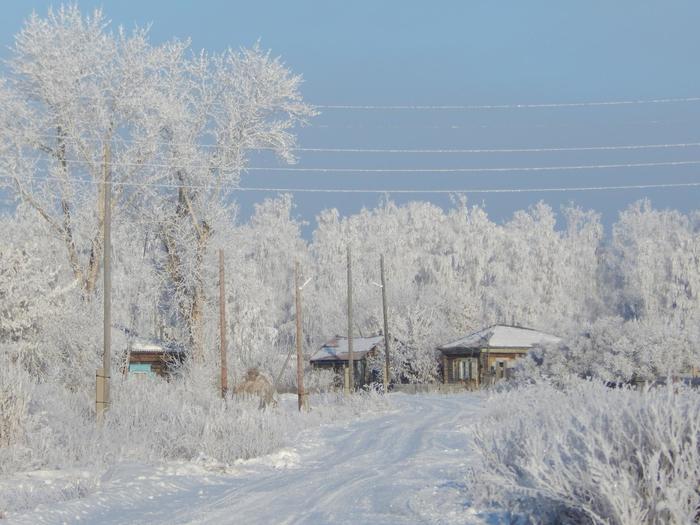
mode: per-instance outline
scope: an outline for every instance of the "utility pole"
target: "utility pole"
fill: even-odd
[[[388,393],[390,378],[390,336],[388,326],[388,316],[387,297],[385,271],[384,259],[384,255],[380,254],[380,261],[381,284],[382,294],[383,319],[384,329],[385,355],[384,386],[384,392]]]
[[[301,296],[303,285],[301,284],[300,267],[299,262],[295,262],[295,287],[296,325],[296,346],[297,368],[297,383],[298,405],[299,411],[308,408],[306,394],[304,390],[304,366],[302,348],[302,317]]]
[[[228,388],[227,354],[226,335],[226,322],[225,299],[225,281],[224,254],[223,249],[219,249],[219,289],[220,295],[219,299],[220,319],[220,348],[221,370],[220,368],[221,397],[225,398]]]
[[[103,148],[104,194],[103,248],[103,365],[102,369],[97,371],[96,392],[96,412],[98,424],[102,425],[104,414],[108,407],[110,402],[111,351],[111,199],[112,190],[111,183],[110,150],[106,142]]]
[[[348,332],[347,336],[348,348],[348,373],[347,388],[350,393],[354,393],[354,370],[353,347],[352,327],[353,327],[352,294],[352,272],[351,249],[348,243],[347,250],[347,312]]]

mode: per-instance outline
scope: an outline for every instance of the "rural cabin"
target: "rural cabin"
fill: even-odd
[[[354,383],[356,387],[361,387],[381,379],[381,373],[369,368],[367,358],[373,355],[385,343],[382,335],[369,337],[353,337]],[[344,370],[348,365],[349,358],[348,353],[348,338],[341,336],[336,336],[323,344],[311,357],[310,362],[312,367],[318,369],[325,369],[332,370],[343,377]]]
[[[523,356],[535,345],[560,342],[560,338],[551,334],[528,328],[504,325],[494,325],[438,347],[442,358],[443,383],[462,383],[472,388],[506,377],[509,369],[516,359]]]
[[[128,373],[131,375],[137,375],[141,377],[153,377],[157,376],[164,377],[170,372],[173,366],[182,362],[185,356],[184,349],[178,344],[174,342],[159,341],[135,340],[128,351]]]

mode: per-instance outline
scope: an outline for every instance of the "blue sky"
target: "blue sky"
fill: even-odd
[[[700,3],[691,1],[468,1],[413,2],[405,1],[286,1],[272,2],[107,0],[78,2],[84,10],[100,5],[116,25],[151,24],[153,40],[192,37],[193,47],[214,50],[251,45],[258,40],[305,78],[303,93],[309,102],[319,104],[380,105],[475,105],[671,98],[700,96],[700,30]],[[546,109],[514,109],[462,111],[326,111],[298,135],[301,147],[409,148],[499,148],[584,146],[700,142],[700,103],[685,103]],[[243,177],[244,186],[443,189],[620,185],[700,181],[700,165],[609,170],[513,173],[335,174],[278,174],[259,172]],[[700,148],[682,149],[500,154],[352,154],[304,153],[298,166],[358,168],[443,168],[604,164],[700,160]],[[601,211],[608,225],[620,209],[646,195],[655,206],[695,210],[700,189],[678,189],[549,194],[474,194],[468,199],[483,204],[495,220],[507,219],[513,211],[543,200],[556,208],[569,201]],[[296,197],[298,215],[311,222],[322,208],[335,207],[348,214],[378,203],[379,195],[301,194]],[[0,37],[6,49],[32,8],[43,14],[50,1],[5,2],[0,23]],[[446,195],[393,196],[397,203],[419,198],[447,205],[450,199]],[[253,194],[240,197],[244,216],[263,194]]]

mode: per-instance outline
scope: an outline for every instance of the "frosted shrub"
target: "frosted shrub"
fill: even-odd
[[[611,389],[594,382],[578,382],[561,391],[542,384],[496,395],[487,404],[487,416],[476,431],[475,442],[477,461],[471,481],[474,497],[481,504],[493,504],[519,513],[536,523],[581,523],[626,525],[649,524],[686,524],[698,521],[700,505],[700,446],[700,395],[696,392],[675,386],[639,391],[628,389]]]
[[[526,359],[521,361],[518,375],[522,378],[545,378],[558,381],[567,376],[578,376],[584,378],[593,378],[612,383],[628,382],[634,379],[652,380],[659,377],[687,374],[699,362],[698,343],[700,335],[694,324],[683,326],[668,322],[662,318],[626,321],[619,317],[606,317],[582,327],[578,327],[558,345],[552,345],[532,350]]]
[[[190,396],[186,384],[168,383],[157,379],[149,380],[128,379],[116,392],[113,405],[108,415],[109,443],[117,457],[139,459],[178,459],[191,460],[201,457],[213,458],[220,462],[229,463],[238,458],[246,458],[267,453],[282,445],[286,414],[269,410],[258,410],[258,400],[221,399],[212,388],[211,395]]]
[[[84,463],[95,456],[95,452],[98,448],[93,413],[94,399],[83,392],[76,393],[59,386],[47,384],[36,384],[27,373],[14,365],[5,363],[0,369],[0,474],[20,470],[32,470],[46,467],[61,468]]]
[[[117,458],[152,459],[173,459],[192,460],[204,457],[227,465],[238,459],[245,459],[267,454],[285,445],[296,433],[308,427],[350,416],[375,412],[384,406],[384,398],[370,393],[360,394],[349,399],[331,394],[313,397],[311,413],[296,412],[296,402],[292,407],[281,405],[260,410],[258,399],[232,397],[222,400],[214,388],[200,389],[195,397],[187,380],[168,382],[154,379],[149,381],[127,380],[118,391],[108,418],[110,447]]]
[[[30,455],[21,467],[24,471],[45,468],[65,468],[92,463],[100,450],[99,437],[95,423],[94,408],[94,387],[89,392],[85,390],[73,391],[48,383],[42,383],[35,386],[30,404],[31,424],[26,433],[25,446]]]
[[[315,393],[328,392],[335,390],[341,382],[341,378],[333,370],[315,369],[305,372],[304,386],[307,392]]]
[[[17,367],[0,367],[0,473],[23,470],[99,466],[124,461],[152,462],[174,460],[214,462],[221,465],[270,453],[288,443],[297,432],[326,422],[375,412],[385,406],[384,398],[371,393],[362,393],[347,399],[340,395],[328,394],[311,397],[312,412],[298,413],[295,402],[260,410],[258,399],[221,398],[211,380],[212,374],[198,369],[188,370],[184,376],[168,382],[158,378],[114,377],[112,388],[112,404],[102,429],[96,427],[92,391],[73,391],[49,383],[35,384]]]
[[[28,407],[32,386],[30,379],[26,373],[7,359],[0,359],[0,451],[15,445],[21,441],[28,416]],[[0,462],[0,473],[2,470],[2,462]]]

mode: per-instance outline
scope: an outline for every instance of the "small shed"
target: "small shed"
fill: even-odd
[[[372,370],[368,365],[368,357],[372,356],[385,343],[382,335],[368,337],[353,337],[354,386],[361,387],[371,383],[381,377],[381,371]],[[326,342],[309,358],[312,368],[332,370],[342,375],[349,362],[348,338],[337,335]]]
[[[509,368],[513,365],[516,359],[525,355],[529,350],[538,345],[558,343],[561,339],[555,335],[529,328],[497,324],[470,334],[462,338],[438,347],[442,360],[443,383],[463,383],[467,386],[473,388],[507,377]]]
[[[127,350],[128,360],[128,372],[139,377],[153,377],[158,376],[162,377],[167,376],[170,371],[184,360],[185,354],[185,349],[178,343],[171,341],[149,340],[137,339],[131,343],[130,349]]]

